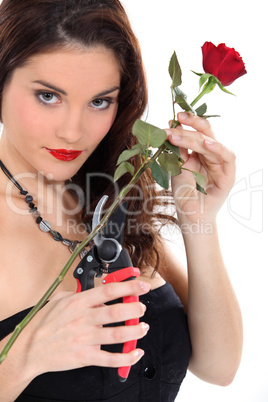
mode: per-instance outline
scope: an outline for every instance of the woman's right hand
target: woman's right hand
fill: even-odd
[[[128,354],[118,353],[111,353],[100,349],[102,345],[123,343],[127,341],[144,337],[148,331],[148,325],[144,323],[132,326],[102,327],[106,324],[111,324],[142,317],[146,311],[143,304],[139,302],[134,303],[105,305],[106,302],[131,295],[136,296],[147,293],[150,289],[150,284],[136,280],[104,285],[79,293],[62,292],[51,299],[26,327],[22,332],[21,336],[24,349],[26,367],[31,371],[28,375],[33,378],[45,372],[69,370],[86,366],[118,367],[134,365],[142,356],[144,352],[138,348]]]

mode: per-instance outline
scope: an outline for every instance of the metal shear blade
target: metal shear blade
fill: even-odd
[[[108,237],[104,237],[102,233],[98,232],[94,239],[95,244],[98,249],[99,255],[102,261],[109,264],[115,262],[118,258],[122,250],[122,245],[113,237]],[[93,216],[92,225],[93,231],[100,223],[101,219],[101,215],[105,204],[109,196],[104,195],[98,203]],[[110,219],[109,222],[111,224],[115,212]]]

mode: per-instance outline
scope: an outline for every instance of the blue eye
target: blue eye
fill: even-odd
[[[94,107],[92,108],[103,110],[108,109],[111,104],[113,103],[112,100],[108,99],[96,99],[92,101],[91,104]]]

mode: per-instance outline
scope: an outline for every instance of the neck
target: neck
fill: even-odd
[[[39,172],[35,173],[25,172],[14,174],[13,170],[2,161],[0,162],[1,169],[4,176],[5,173],[6,179],[0,181],[4,186],[3,191],[7,197],[11,197],[14,201],[23,199],[27,193],[33,197],[34,203],[38,205],[38,208],[41,213],[46,216],[57,216],[61,215],[61,221],[64,221],[64,215],[69,215],[68,211],[77,211],[78,203],[70,193],[67,188],[64,182],[54,182],[45,177]]]
[[[4,129],[0,139],[0,158],[7,168],[24,189],[28,191],[34,198],[36,200],[45,204],[50,203],[51,196],[52,192],[57,199],[57,194],[61,194],[65,185],[65,181],[55,181],[49,173],[45,175],[41,172],[35,169],[17,150],[7,138],[7,134]]]
[[[66,189],[65,186],[59,183],[48,184],[43,181],[37,185],[37,190],[40,186],[40,191],[37,191],[37,196],[35,199],[32,193],[18,181],[18,175],[15,178],[12,173],[0,159],[0,167],[7,180],[6,189],[11,187],[12,192],[16,191],[16,199],[19,204],[26,202],[31,213],[42,231],[47,231],[51,233],[55,240],[59,241],[63,241],[64,237],[59,233],[55,235],[51,230],[51,226],[50,222],[43,219],[42,215],[43,215],[44,208],[39,208],[45,198],[50,200],[45,204],[50,207],[46,215],[50,215],[55,226],[61,226],[68,221],[68,217],[72,216],[72,221],[77,224],[78,220],[75,219],[81,210],[79,204],[74,205],[74,199]],[[13,195],[6,190],[6,201],[10,202],[13,196]],[[73,243],[68,240],[66,245],[71,246],[70,250],[76,246],[76,242]],[[12,199],[12,207],[16,206]],[[39,205],[36,203],[39,199]],[[84,235],[86,232],[84,227],[84,229]],[[25,204],[23,209],[25,210]],[[79,212],[77,209],[79,207]]]

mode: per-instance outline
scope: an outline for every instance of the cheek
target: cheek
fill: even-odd
[[[115,110],[107,116],[99,116],[97,121],[96,119],[95,121],[92,132],[95,133],[94,137],[97,143],[98,142],[99,143],[106,135],[108,133],[114,122],[117,114],[117,109],[119,108],[115,108]]]
[[[28,101],[20,101],[19,96],[10,96],[7,103],[3,103],[3,123],[11,134],[19,136],[20,132],[24,136],[22,137],[20,134],[20,138],[26,137],[33,137],[40,134],[40,130],[44,125],[47,119],[43,119],[37,112],[35,105]]]
[[[42,110],[40,113],[40,108],[37,108],[36,105],[32,103],[27,105],[20,105],[18,109],[18,118],[22,127],[23,127],[24,131],[27,130],[27,135],[34,137],[37,136],[41,139],[45,132],[47,132],[46,128],[49,124],[49,119],[43,115]]]

